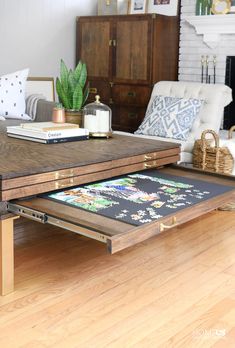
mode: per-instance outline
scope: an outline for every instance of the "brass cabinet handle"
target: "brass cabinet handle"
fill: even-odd
[[[170,225],[165,225],[164,223],[160,223],[160,232],[164,232],[162,231],[173,228],[179,225],[177,222],[177,218],[175,217],[173,217],[172,220],[172,224]]]
[[[145,163],[144,165],[146,169],[151,168],[155,168],[156,167],[156,163],[149,164]]]
[[[150,156],[145,155],[145,160],[153,160],[154,158]]]
[[[128,113],[128,118],[131,119],[137,119],[138,115],[137,113]]]
[[[92,87],[92,88],[89,89],[89,92],[93,94],[97,94],[98,93],[97,88]]]
[[[136,97],[136,93],[131,91],[127,93],[127,96],[130,97]]]
[[[116,47],[117,45],[117,43],[115,39],[111,39],[110,38],[109,43],[110,48],[111,46]]]
[[[65,188],[74,184],[74,179],[70,179],[67,183],[63,184],[65,183],[56,182],[55,184],[56,190],[60,189]]]
[[[72,169],[70,170],[65,173],[56,172],[55,174],[55,178],[56,180],[66,178],[72,177],[74,176],[74,172]]]

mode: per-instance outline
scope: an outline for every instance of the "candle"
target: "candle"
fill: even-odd
[[[96,115],[88,114],[89,115],[85,115],[84,120],[84,128],[87,128],[88,129],[90,133],[95,132],[99,131],[98,130],[98,119]]]
[[[110,132],[109,131],[109,113],[110,112],[106,111],[97,110],[98,127],[98,131],[102,133]]]

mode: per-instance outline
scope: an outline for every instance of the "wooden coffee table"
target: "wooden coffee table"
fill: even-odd
[[[194,170],[183,170],[176,167],[165,167],[170,164],[175,163],[179,160],[180,146],[176,144],[120,135],[115,135],[110,139],[92,139],[87,141],[50,145],[40,144],[9,138],[5,135],[1,135],[0,145],[3,159],[0,164],[1,186],[0,233],[0,291],[2,295],[12,292],[14,288],[14,255],[13,222],[16,217],[23,216],[41,223],[55,225],[76,233],[98,240],[106,244],[110,253],[114,253],[181,224],[216,208],[230,200],[235,195],[233,190],[190,208],[185,209],[150,223],[139,226],[134,226],[130,224],[71,207],[67,207],[57,202],[52,202],[36,195],[86,183],[153,168],[162,168],[157,170],[178,176],[182,175],[234,186],[234,181],[229,177],[204,174]]]
[[[15,200],[43,193],[111,177],[136,171],[160,166],[178,161],[180,149],[178,145],[164,142],[158,142],[131,137],[116,135],[110,139],[100,139],[60,144],[48,145],[10,138],[3,132],[0,139],[1,158],[0,167],[0,179],[1,183],[0,196],[1,205],[0,212],[0,293],[4,295],[13,291],[14,285],[14,255],[13,222],[17,215],[26,216],[35,220],[43,222],[39,215],[31,214],[30,210],[16,209]],[[93,237],[90,233],[80,226],[80,233]],[[9,210],[16,212],[10,214]],[[10,201],[10,209],[7,206]],[[14,208],[12,203],[14,199]]]

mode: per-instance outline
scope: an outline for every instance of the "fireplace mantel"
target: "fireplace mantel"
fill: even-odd
[[[218,46],[221,39],[221,35],[226,34],[235,34],[235,14],[229,14],[227,15],[213,15],[195,16],[185,17],[184,20],[194,27],[197,34],[199,35],[203,35],[203,40],[207,45],[209,47],[213,49]]]

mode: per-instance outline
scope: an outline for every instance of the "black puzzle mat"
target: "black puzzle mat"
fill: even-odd
[[[77,186],[69,189],[59,191],[49,194],[44,195],[42,197],[55,201],[107,217],[129,223],[137,226],[154,221],[178,211],[232,190],[235,188],[227,186],[165,174],[161,174],[156,170],[148,170],[118,177],[89,184]]]

